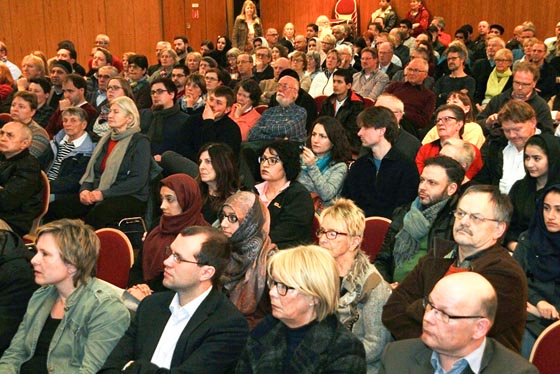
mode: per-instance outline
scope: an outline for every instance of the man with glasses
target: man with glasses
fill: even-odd
[[[171,79],[175,85],[177,89],[177,95],[175,99],[177,101],[181,100],[185,94],[185,90],[188,74],[189,76],[189,71],[186,65],[180,64],[174,64],[171,74]]]
[[[173,370],[180,372],[192,372],[227,373],[233,371],[244,347],[248,334],[248,324],[243,316],[220,290],[219,279],[229,262],[231,249],[226,236],[217,229],[209,227],[193,226],[182,231],[166,250],[165,268],[163,284],[172,291],[157,293],[145,299],[139,306],[134,320],[128,330],[110,355],[99,373],[113,373],[128,372],[143,373]]]
[[[383,92],[387,84],[389,84],[389,79],[388,75],[378,69],[378,49],[367,47],[362,49],[360,57],[362,71],[354,74],[353,77],[353,82],[352,86],[355,92],[363,97],[367,97],[375,101],[379,95]]]
[[[539,69],[533,64],[529,62],[519,62],[514,65],[513,72],[513,84],[511,88],[492,98],[483,111],[478,114],[476,118],[481,127],[491,130],[500,128],[500,122],[498,119],[498,113],[506,103],[513,99],[523,101],[530,105],[534,110],[536,114],[536,118],[539,129],[544,132],[553,133],[553,123],[549,108],[546,101],[537,93],[536,86],[540,76]]]
[[[391,225],[386,235],[380,252],[375,260],[375,264],[387,282],[401,282],[427,252],[436,238],[452,240],[452,229],[454,218],[452,214],[457,205],[459,187],[463,182],[465,171],[459,163],[451,158],[444,156],[438,156],[426,160],[425,166],[420,177],[420,182],[418,186],[418,195],[412,203],[399,207],[393,212]],[[393,287],[398,285],[393,283]]]
[[[434,88],[434,92],[436,95],[436,107],[446,104],[448,96],[451,92],[460,91],[468,95],[471,99],[473,101],[476,86],[476,82],[474,78],[468,75],[465,71],[465,65],[468,55],[467,49],[463,43],[457,42],[452,42],[444,53],[449,70],[449,74],[444,75],[437,80]]]
[[[257,62],[253,69],[253,73],[254,79],[258,82],[263,80],[270,79],[274,78],[274,70],[270,64],[272,57],[270,49],[267,47],[259,47],[256,51],[256,56]]]
[[[495,321],[488,334],[508,348],[516,352],[520,351],[526,316],[527,288],[526,276],[520,266],[499,243],[507,228],[512,214],[512,205],[507,195],[501,193],[496,186],[484,185],[476,185],[468,188],[461,197],[454,212],[455,220],[453,227],[454,242],[438,240],[431,244],[428,252],[393,292],[383,310],[382,321],[397,340],[419,337],[422,332],[423,298],[430,294],[439,280],[451,274],[465,272],[475,272],[486,278],[496,290],[498,305]],[[472,284],[464,284],[460,293],[453,296],[469,292]],[[442,307],[437,299],[430,300],[437,307]]]
[[[414,135],[421,139],[429,126],[435,108],[436,98],[434,93],[423,85],[424,80],[428,77],[428,62],[421,58],[413,58],[404,70],[405,82],[394,82],[385,88],[385,92],[396,96],[404,103],[405,109],[404,119],[414,125],[413,130],[417,132]]]
[[[450,372],[457,373],[538,373],[537,369],[520,356],[505,347],[495,339],[487,336],[495,322],[498,303],[496,292],[489,281],[482,276],[472,272],[462,272],[447,276],[441,279],[423,300],[422,333],[419,338],[390,343],[382,356],[382,367],[379,373],[410,373],[421,374]]]
[[[119,73],[116,67],[109,65],[100,67],[93,77],[88,77],[87,82],[87,94],[86,98],[88,102],[95,108],[99,111],[101,107],[107,103],[107,86],[110,80],[118,75]]]
[[[250,54],[246,53],[242,53],[238,55],[236,63],[238,72],[238,76],[237,79],[232,79],[229,84],[230,88],[234,89],[238,82],[243,81],[241,80],[247,79],[254,78],[253,73],[253,58]]]

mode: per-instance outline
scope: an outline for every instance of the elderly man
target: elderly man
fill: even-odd
[[[341,195],[351,199],[364,211],[366,217],[379,216],[390,218],[395,208],[413,201],[417,194],[416,189],[418,182],[418,172],[413,162],[400,153],[393,145],[397,138],[397,121],[395,116],[389,109],[382,107],[371,107],[361,112],[356,119],[359,127],[358,135],[362,141],[362,146],[368,148],[369,152],[361,157],[352,165],[344,184]]]
[[[307,52],[307,40],[305,36],[300,34],[298,35],[296,35],[294,39],[294,49],[295,51],[299,51],[305,53]]]
[[[32,135],[31,128],[20,122],[7,122],[0,130],[0,228],[16,232],[20,236],[27,234],[31,228],[31,224],[42,209],[42,193],[43,189],[40,172],[40,167],[36,158],[30,154],[28,149],[31,143]]]
[[[375,101],[389,83],[389,77],[385,73],[378,69],[378,52],[376,48],[367,47],[361,50],[360,61],[361,61],[362,71],[354,74],[353,77],[353,84],[352,86],[355,92],[364,97],[367,97]]]
[[[119,74],[118,70],[113,66],[107,65],[99,68],[98,70],[94,75],[96,79],[91,79],[91,78],[87,80],[87,96],[86,98],[89,104],[91,104],[95,109],[99,111],[101,107],[107,103],[107,86],[110,80],[115,77]]]
[[[267,40],[269,46],[271,46],[278,43],[279,41],[279,34],[277,30],[273,28],[268,28],[265,35],[265,39]]]
[[[397,340],[419,337],[422,331],[423,298],[431,292],[435,284],[442,278],[452,273],[472,271],[480,274],[489,280],[497,292],[498,306],[495,323],[488,335],[516,352],[520,351],[526,315],[527,287],[526,277],[519,265],[498,242],[506,231],[512,212],[512,207],[509,198],[500,192],[497,187],[488,185],[476,185],[468,188],[461,197],[454,212],[455,220],[453,227],[454,242],[439,240],[431,246],[428,253],[393,292],[383,310],[382,321]]]
[[[233,371],[245,344],[248,334],[248,326],[244,317],[220,290],[219,280],[229,261],[231,249],[227,238],[216,228],[193,226],[183,230],[166,250],[165,268],[163,285],[172,291],[158,293],[146,298],[139,306],[134,321],[108,358],[99,373],[106,374],[127,372],[148,373],[176,371],[181,372],[193,372],[228,373]]]
[[[413,202],[398,208],[393,212],[391,225],[386,235],[380,252],[375,260],[375,264],[385,280],[392,282],[401,282],[405,277],[428,252],[437,238],[452,240],[453,212],[456,207],[459,189],[464,179],[465,171],[457,161],[445,156],[437,156],[427,160],[421,175],[418,187],[418,195]]]
[[[280,73],[285,70],[290,68],[290,61],[286,58],[280,56],[273,64],[273,69],[274,77],[271,79],[266,79],[259,82],[259,87],[262,93],[259,100],[259,104],[264,105],[269,105],[272,96],[276,94],[279,77]]]
[[[50,184],[51,201],[56,199],[56,196],[65,194],[78,193],[80,188],[79,182],[85,171],[87,165],[96,145],[86,131],[87,123],[87,113],[82,108],[74,107],[69,107],[63,111],[62,116],[63,129],[55,136],[51,142],[51,147],[54,154],[53,161],[47,170],[47,174]]]
[[[158,41],[156,44],[156,50],[157,64],[152,65],[148,67],[148,76],[150,76],[157,70],[161,67],[160,59],[160,55],[163,50],[168,49],[172,49],[171,43],[170,43],[166,41]]]
[[[257,62],[253,68],[253,73],[254,79],[258,82],[263,80],[270,79],[274,78],[274,71],[270,63],[272,59],[271,51],[270,48],[261,46],[262,47],[257,48],[255,54]]]
[[[501,49],[505,48],[505,43],[500,37],[491,37],[484,43],[485,47],[485,57],[477,60],[470,59],[475,62],[472,64],[471,75],[476,81],[476,90],[474,96],[475,102],[479,104],[484,100],[488,79],[495,66],[494,60],[496,52]]]
[[[280,138],[286,138],[290,140],[303,143],[306,138],[306,111],[295,103],[298,94],[299,86],[299,77],[295,71],[290,71],[290,75],[286,75],[279,79],[276,100],[279,105],[270,108],[265,111],[251,130],[248,137],[249,142],[253,142],[257,141],[261,143],[274,140]]]
[[[234,89],[238,83],[245,79],[250,79],[250,78],[254,79],[253,65],[254,63],[253,58],[250,54],[246,53],[242,53],[237,56],[236,64],[238,71],[238,75],[236,79],[232,79],[229,84],[230,88]]]
[[[379,70],[385,73],[391,79],[393,78],[394,74],[403,69],[391,61],[394,55],[394,47],[389,41],[385,42],[379,43],[377,47],[379,59]]]
[[[553,133],[553,123],[547,103],[536,91],[536,85],[539,78],[539,71],[537,67],[529,62],[517,62],[513,69],[513,87],[492,98],[483,111],[478,114],[476,119],[483,129],[490,128],[499,127],[498,113],[503,106],[508,102],[513,99],[524,101],[534,109],[538,126],[543,132]]]
[[[496,320],[497,298],[496,291],[489,280],[479,274],[471,272],[459,272],[442,278],[423,300],[422,335],[418,338],[391,343],[387,347],[382,357],[382,365],[380,373],[413,373],[417,374],[446,373],[500,373],[525,374],[538,373],[538,369],[518,355],[510,351],[496,340],[487,336]]]
[[[405,108],[404,119],[408,121],[414,125],[411,131],[417,131],[414,135],[421,139],[426,128],[429,127],[432,115],[435,109],[436,98],[434,93],[424,87],[423,82],[428,76],[428,62],[421,58],[413,58],[405,69],[405,82],[394,82],[385,88],[385,92],[396,96],[403,101]]]

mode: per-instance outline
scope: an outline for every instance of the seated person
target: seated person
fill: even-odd
[[[420,337],[391,343],[387,347],[382,358],[381,373],[405,373],[458,372],[500,373],[504,372],[534,374],[538,373],[538,369],[493,338],[489,337],[491,329],[498,321],[496,311],[498,307],[497,293],[491,283],[481,275],[471,272],[460,272],[443,277],[424,298],[422,304],[422,316],[423,331]]]
[[[390,282],[401,282],[405,277],[428,252],[434,245],[437,238],[441,239],[452,240],[452,228],[454,220],[453,212],[457,204],[459,188],[462,184],[465,173],[463,168],[457,161],[445,156],[437,156],[426,161],[426,166],[423,170],[418,187],[418,195],[412,203],[399,207],[393,212],[391,224],[386,234],[380,251],[375,260],[375,264],[386,280]]]
[[[302,169],[297,179],[299,183],[303,184],[312,195],[314,202],[316,212],[319,213],[323,206],[330,206],[335,198],[339,195],[348,171],[347,162],[351,161],[351,154],[349,145],[344,128],[341,125],[335,118],[327,116],[322,116],[316,120],[314,126],[301,155],[303,164]]]
[[[260,172],[263,182],[255,186],[261,201],[267,206],[271,216],[270,235],[273,242],[281,249],[292,247],[296,245],[309,242],[314,211],[312,199],[307,189],[296,180],[301,168],[301,165],[298,148],[294,143],[284,140],[280,140],[271,143],[267,146],[259,159],[260,165]]]
[[[224,290],[229,299],[241,312],[247,320],[251,329],[255,327],[263,318],[271,312],[270,300],[266,283],[267,275],[266,270],[267,262],[271,255],[276,252],[276,246],[269,237],[270,214],[256,194],[246,191],[240,191],[229,197],[223,205],[219,214],[219,221],[222,232],[228,237],[232,247],[232,255],[229,263],[224,272],[223,280]]]
[[[110,108],[111,101],[118,97],[126,96],[134,100],[134,95],[132,89],[128,80],[122,77],[116,77],[109,80],[107,87],[107,99],[101,107],[100,106],[99,114],[94,122],[92,130],[96,137],[101,137],[111,130],[107,122],[107,119]]]
[[[236,373],[271,373],[275,372],[298,373],[366,373],[366,364],[364,346],[336,317],[340,280],[334,260],[327,251],[316,246],[300,246],[295,248],[277,252],[272,256],[267,266],[269,293],[273,307],[272,314],[266,317],[251,333],[237,366]]]
[[[7,122],[0,130],[0,228],[16,232],[20,236],[27,234],[31,228],[32,222],[42,210],[43,200],[42,194],[43,188],[39,164],[36,158],[30,154],[29,149],[32,140],[32,133],[29,127],[20,122]]]
[[[560,265],[558,261],[560,252],[560,217],[558,213],[560,206],[560,185],[556,184],[547,188],[542,197],[538,200],[534,218],[529,226],[528,230],[522,233],[519,238],[519,242],[513,255],[526,273],[529,291],[527,320],[523,340],[521,354],[528,359],[536,339],[546,327],[559,319],[560,301],[558,290],[559,273]]]
[[[186,79],[184,96],[181,98],[177,98],[178,104],[182,111],[190,115],[199,114],[203,112],[207,97],[207,91],[206,82],[204,76],[196,73],[189,75]]]
[[[261,90],[261,94],[259,104],[264,105],[268,105],[272,96],[277,92],[278,82],[280,78],[280,73],[285,70],[290,68],[290,61],[284,57],[279,58],[272,64],[274,72],[274,77],[270,79],[266,79],[259,82],[259,87]]]
[[[52,86],[49,80],[43,77],[39,77],[30,79],[29,84],[28,90],[36,95],[37,99],[37,108],[33,117],[33,120],[42,127],[46,127],[55,109],[46,103],[50,95],[51,88]]]
[[[35,274],[35,282],[42,287],[33,294],[20,327],[0,360],[0,373],[44,373],[55,367],[62,373],[74,373],[81,372],[96,373],[101,367],[107,357],[129,326],[130,316],[126,308],[106,283],[94,277],[96,269],[100,243],[94,231],[79,220],[61,220],[39,227],[37,234],[37,253],[31,260]]]
[[[85,171],[95,146],[90,136],[86,131],[87,123],[87,114],[82,108],[76,107],[69,107],[63,111],[62,115],[63,129],[51,140],[51,145],[54,155],[53,161],[47,170],[47,176],[49,180],[51,197],[51,201],[55,200],[57,196],[68,194],[74,194],[79,192],[80,186],[79,182]]]
[[[386,108],[374,106],[365,110],[358,115],[357,122],[360,129],[358,134],[362,142],[362,146],[370,149],[369,153],[360,157],[352,166],[344,183],[341,195],[353,200],[364,212],[366,217],[379,216],[390,218],[395,208],[413,201],[417,194],[418,176],[418,171],[413,162],[393,146],[397,139],[397,121],[393,112]]]
[[[150,158],[150,144],[148,138],[140,133],[139,115],[133,100],[127,97],[119,97],[113,101],[108,118],[108,122],[112,131],[101,138],[92,155],[85,172],[80,181],[80,193],[56,200],[50,205],[45,220],[51,220],[61,218],[83,218],[85,222],[97,229],[113,224],[126,217],[143,216],[149,192]]]
[[[381,321],[382,309],[391,292],[390,288],[366,254],[360,247],[363,237],[366,223],[364,213],[351,200],[340,198],[322,212],[320,218],[320,228],[317,232],[318,241],[320,246],[328,250],[335,260],[337,269],[341,280],[341,290],[338,301],[337,315],[341,323],[351,331],[364,345],[368,367],[368,372],[375,373],[379,370],[380,358],[385,346],[391,339],[390,333],[383,325]]]
[[[240,129],[242,141],[247,141],[250,130],[254,127],[261,115],[254,107],[258,105],[258,101],[261,94],[261,90],[257,82],[252,79],[247,79],[239,82],[236,87],[234,92],[236,96],[236,100],[231,109],[229,117],[236,122]]]
[[[230,373],[236,364],[246,342],[248,331],[247,322],[243,316],[219,289],[219,280],[230,258],[230,248],[227,238],[215,228],[195,226],[183,230],[166,249],[168,257],[164,261],[165,272],[163,283],[170,291],[155,294],[145,299],[140,305],[130,327],[112,352],[99,373],[149,373],[174,371],[187,372]]]
[[[150,85],[147,79],[148,61],[146,56],[136,54],[128,57],[128,67],[127,78],[129,79],[134,95],[134,100],[139,110],[142,109],[147,109],[151,107],[152,101],[150,91]]]
[[[142,132],[146,134],[150,141],[152,156],[156,162],[160,162],[162,154],[166,151],[174,151],[186,156],[188,152],[186,144],[193,135],[191,127],[186,124],[189,116],[180,110],[179,105],[175,103],[175,96],[177,92],[177,88],[170,78],[156,78],[150,84],[153,104],[151,109],[143,109],[140,113],[140,125]]]

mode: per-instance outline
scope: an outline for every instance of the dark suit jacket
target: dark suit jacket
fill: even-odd
[[[432,350],[428,347],[418,338],[389,343],[386,347],[382,357],[382,362],[379,374],[394,373],[433,374],[434,370],[430,362]],[[538,369],[519,355],[506,348],[501,344],[492,338],[488,338],[481,363],[480,374],[534,374],[538,373]],[[469,367],[463,371],[463,374],[473,374]]]
[[[181,373],[224,373],[231,372],[235,366],[245,345],[248,334],[248,325],[244,317],[228,299],[218,290],[215,286],[193,315],[178,340],[171,363],[171,369],[180,370]],[[170,370],[160,369],[150,362],[170,315],[169,305],[175,294],[174,292],[161,292],[147,298],[140,304],[135,317],[128,330],[116,346],[99,373],[121,373],[121,369],[131,360],[136,361],[126,369],[125,373],[166,373]]]

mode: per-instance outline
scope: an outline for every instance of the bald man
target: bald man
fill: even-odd
[[[0,130],[0,228],[16,232],[20,236],[27,234],[31,228],[32,221],[37,217],[42,207],[42,188],[39,161],[28,152],[32,141],[32,132],[28,125],[14,121],[5,124]]]
[[[442,278],[423,301],[424,310],[421,337],[390,343],[383,354],[380,373],[410,373],[421,374],[450,372],[487,374],[494,373],[538,373],[538,369],[521,357],[487,335],[494,322],[498,303],[496,292],[489,281],[481,275],[473,272],[459,272]]]

